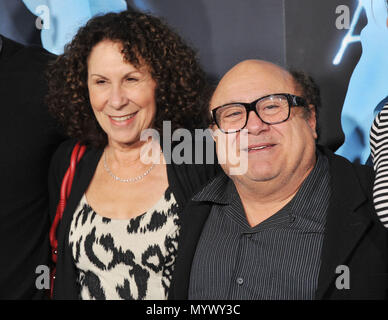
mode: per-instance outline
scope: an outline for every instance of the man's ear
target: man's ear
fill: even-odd
[[[308,117],[307,121],[312,131],[314,138],[317,139],[318,137],[316,127],[317,129],[316,111],[315,107],[313,104],[309,104],[308,108],[309,110]]]
[[[213,122],[209,125],[208,129],[210,129],[212,138],[215,143],[216,143],[214,131],[215,129],[214,127],[216,126],[214,122]]]
[[[216,125],[215,121],[214,121],[212,116],[211,111],[207,111],[211,114],[209,115],[210,117],[210,124],[208,125],[208,129],[210,129],[212,138],[213,138],[214,142],[216,142],[215,137],[214,131],[216,130]],[[210,105],[208,110],[210,110],[211,106]]]

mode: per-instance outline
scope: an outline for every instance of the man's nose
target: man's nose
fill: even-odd
[[[247,124],[245,128],[246,129],[248,130],[248,133],[255,134],[259,134],[261,131],[265,131],[269,129],[270,127],[271,126],[267,124],[262,121],[254,111],[250,111],[248,115],[248,119]]]
[[[119,109],[124,106],[128,104],[129,99],[127,98],[125,90],[119,85],[116,85],[112,86],[110,94],[109,104],[112,108]]]

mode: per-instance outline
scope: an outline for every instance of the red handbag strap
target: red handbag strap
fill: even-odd
[[[52,254],[52,260],[55,266],[57,259],[57,252],[58,242],[56,237],[56,233],[58,225],[62,218],[65,207],[68,199],[70,195],[72,184],[74,178],[76,166],[82,157],[86,149],[86,147],[78,142],[73,149],[70,160],[70,164],[63,178],[60,190],[60,198],[58,203],[54,220],[51,226],[49,236]],[[55,267],[52,273],[51,290],[51,298],[53,291],[53,281],[55,278]]]

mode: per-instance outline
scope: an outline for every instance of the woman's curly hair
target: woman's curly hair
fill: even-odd
[[[93,47],[103,40],[109,40],[123,44],[122,52],[125,60],[136,67],[141,67],[143,63],[149,68],[151,76],[157,84],[155,93],[157,110],[154,122],[154,128],[161,132],[164,120],[170,120],[172,129],[183,128],[191,129],[203,126],[200,115],[202,106],[207,101],[209,93],[207,79],[197,60],[194,50],[185,44],[183,40],[164,23],[159,19],[147,14],[131,11],[125,11],[120,13],[111,13],[95,17],[88,21],[86,25],[79,30],[71,42],[65,46],[64,53],[57,58],[49,68],[47,76],[49,89],[47,97],[47,103],[52,114],[62,125],[69,136],[77,139],[85,144],[91,144],[96,147],[104,147],[107,143],[107,136],[98,123],[90,105],[87,81],[88,76],[87,61]]]

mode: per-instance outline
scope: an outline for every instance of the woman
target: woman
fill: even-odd
[[[141,131],[150,128],[161,130],[163,120],[171,121],[172,129],[186,126],[191,121],[195,127],[207,90],[207,83],[193,52],[180,38],[158,19],[149,15],[133,12],[124,12],[117,14],[112,13],[91,19],[76,35],[50,69],[48,102],[51,111],[64,126],[69,136],[74,139],[63,144],[55,154],[50,170],[51,212],[55,213],[61,182],[69,163],[70,155],[77,140],[88,146],[86,152],[78,164],[70,196],[57,232],[58,246],[57,270],[54,288],[54,299],[167,299],[178,243],[180,217],[187,202],[196,190],[214,174],[214,167],[165,165],[163,152],[155,164],[144,164],[139,157],[145,142],[140,140]]]
[[[370,131],[370,146],[374,169],[376,174],[373,191],[373,198],[377,215],[385,227],[388,228],[388,150],[388,103],[383,108],[375,118]],[[385,23],[388,29],[388,17]],[[388,0],[386,0],[387,12],[388,10]]]

